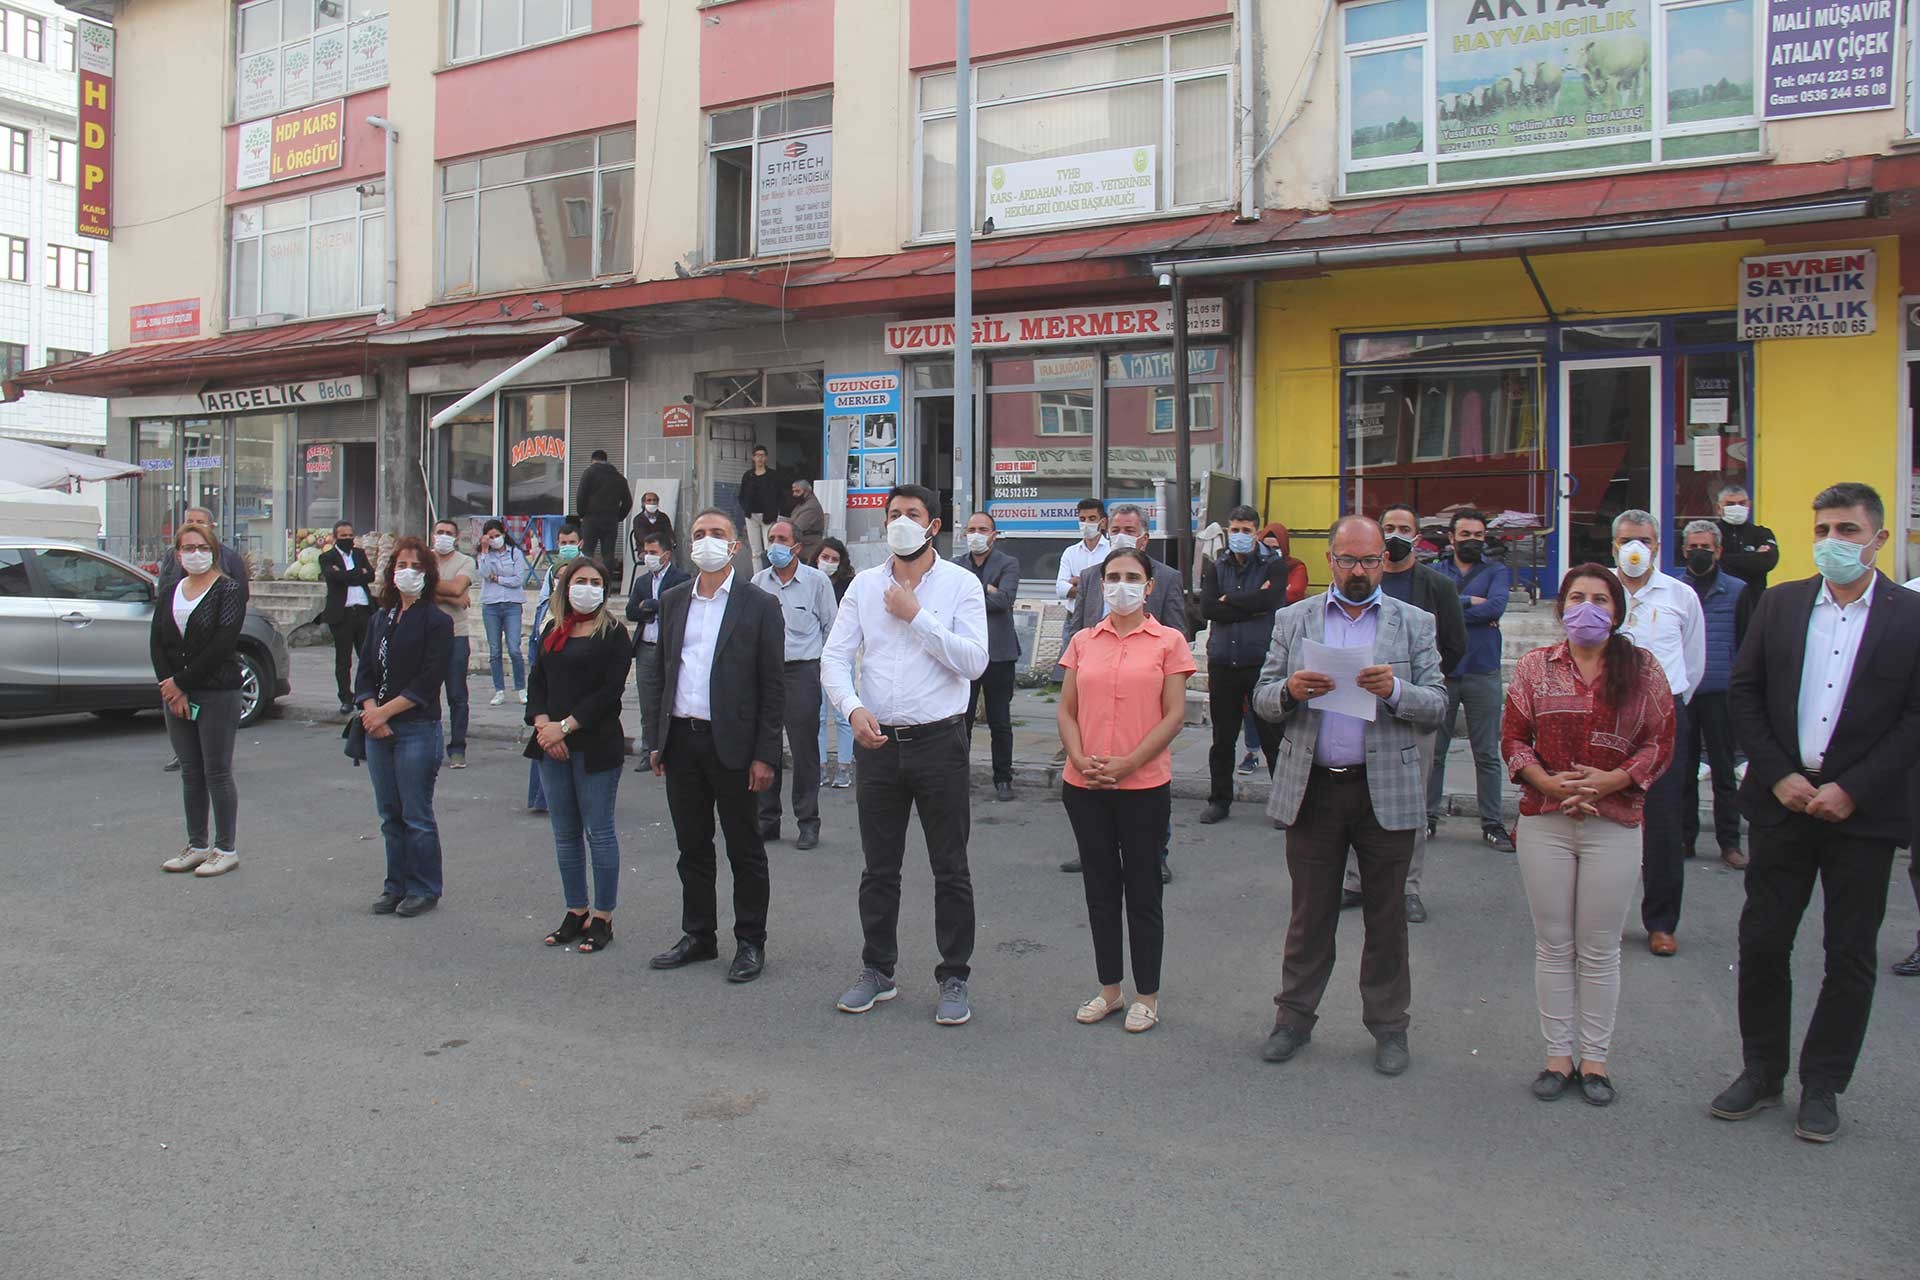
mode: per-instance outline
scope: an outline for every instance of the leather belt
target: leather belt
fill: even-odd
[[[712,724],[710,720],[675,716],[670,718],[674,724],[682,727],[695,734],[711,734]]]
[[[1364,780],[1365,774],[1365,765],[1331,767],[1314,765],[1311,770],[1312,774],[1333,783],[1348,783]]]
[[[818,666],[822,660],[818,658],[812,659],[786,660],[785,667],[789,669],[804,666]]]
[[[912,725],[879,725],[881,732],[890,739],[903,743],[931,737],[964,724],[965,715],[956,715],[938,721]]]

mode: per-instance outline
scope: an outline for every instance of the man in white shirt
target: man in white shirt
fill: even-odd
[[[784,623],[784,731],[793,762],[792,806],[798,827],[797,850],[815,849],[819,842],[820,817],[818,803],[821,770],[819,728],[821,700],[820,658],[837,616],[837,606],[832,584],[825,574],[800,560],[800,543],[793,521],[781,516],[765,532],[768,566],[753,577],[752,583],[780,601]],[[776,752],[772,785],[759,795],[758,820],[763,840],[779,840],[781,820],[782,763]]]
[[[1685,742],[1688,734],[1688,704],[1706,672],[1706,625],[1698,595],[1688,584],[1659,570],[1660,537],[1654,517],[1643,509],[1620,512],[1611,525],[1616,569],[1628,593],[1628,617],[1621,631],[1660,663],[1674,697],[1676,740]],[[1667,957],[1677,953],[1676,932],[1681,910],[1686,852],[1682,829],[1683,769],[1675,764],[1648,789],[1643,816],[1643,923],[1653,955]]]
[[[320,620],[330,628],[335,651],[336,684],[343,714],[352,714],[352,660],[363,645],[370,624],[371,603],[367,588],[374,582],[372,562],[364,550],[356,553],[352,523],[343,521],[334,525],[332,545],[317,560],[326,588],[326,601]]]
[[[1088,568],[1103,563],[1111,548],[1106,535],[1107,517],[1103,503],[1098,498],[1088,497],[1077,503],[1080,539],[1063,551],[1056,580],[1056,597],[1070,602],[1078,597],[1081,578]]]
[[[856,743],[857,801],[865,863],[859,894],[864,940],[861,975],[836,1006],[845,1013],[863,1013],[894,997],[901,873],[909,816],[917,807],[934,877],[936,936],[942,959],[935,973],[941,989],[935,1017],[940,1025],[961,1025],[970,1019],[967,984],[976,928],[968,862],[970,760],[965,720],[972,684],[987,667],[988,637],[983,589],[976,575],[938,555],[933,541],[939,530],[937,495],[916,484],[892,488],[886,502],[888,560],[857,575],[843,598],[821,662],[825,691],[853,728]],[[861,658],[860,687],[855,689],[852,665]]]

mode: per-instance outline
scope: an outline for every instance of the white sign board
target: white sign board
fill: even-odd
[[[198,416],[203,415],[285,410],[373,398],[378,395],[378,378],[359,375],[346,376],[298,382],[208,390],[196,393],[112,398],[109,402],[110,412],[129,417]]]
[[[830,244],[832,145],[831,135],[826,133],[759,143],[757,167],[756,254],[762,256],[826,248]]]
[[[1744,258],[1740,266],[1739,337],[1743,340],[1802,337],[1867,335],[1875,331],[1876,252],[1871,249],[1832,249],[1819,251]]]
[[[1172,340],[1172,306],[1167,301],[976,316],[971,330],[975,348],[1027,347],[1126,340]],[[953,350],[956,335],[953,318],[889,323],[885,330],[885,351],[891,355],[920,351],[933,352]],[[1194,336],[1217,336],[1225,332],[1225,303],[1220,297],[1187,299],[1187,333]]]
[[[987,166],[985,214],[993,220],[996,232],[1029,227],[1102,221],[1157,211],[1157,148],[1152,146],[1117,149],[1048,159]]]

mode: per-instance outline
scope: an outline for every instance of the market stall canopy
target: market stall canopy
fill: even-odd
[[[31,489],[65,489],[73,481],[103,481],[138,475],[141,469],[139,465],[13,439],[0,438],[0,480]]]
[[[63,539],[91,545],[100,533],[101,515],[99,507],[87,498],[53,489],[31,487],[7,480],[0,480],[0,535]]]

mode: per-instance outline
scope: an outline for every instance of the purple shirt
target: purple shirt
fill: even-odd
[[[1320,717],[1313,764],[1323,767],[1342,768],[1365,764],[1365,721],[1343,713],[1323,712]],[[1329,591],[1322,642],[1333,647],[1372,647],[1376,637],[1381,606],[1377,600],[1362,611],[1358,619],[1351,619]],[[1393,693],[1386,701],[1389,708],[1397,706],[1400,690],[1397,677]]]

